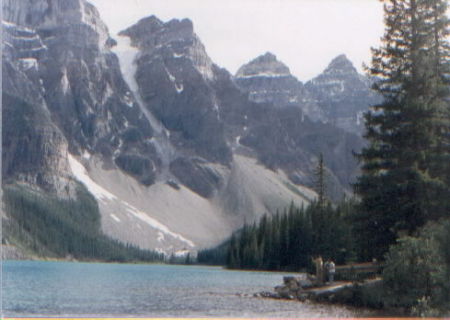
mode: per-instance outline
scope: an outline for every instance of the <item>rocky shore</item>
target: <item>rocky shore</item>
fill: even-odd
[[[336,281],[332,283],[328,283],[318,286],[315,282],[315,278],[307,274],[303,274],[298,277],[287,276],[283,278],[283,284],[274,288],[274,292],[264,292],[256,293],[254,297],[295,300],[303,301],[307,300],[319,302],[341,303],[356,306],[361,306],[378,308],[382,307],[379,301],[381,301],[380,296],[382,282],[381,278],[375,278],[357,282],[345,281]]]

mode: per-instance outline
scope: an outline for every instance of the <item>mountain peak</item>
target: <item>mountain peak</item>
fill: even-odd
[[[119,33],[122,36],[128,36],[131,40],[132,46],[137,47],[142,51],[153,55],[157,52],[159,56],[166,58],[166,63],[169,59],[184,60],[189,60],[202,76],[207,80],[211,80],[214,78],[213,71],[213,64],[198,36],[194,33],[194,29],[192,21],[188,19],[173,19],[167,22],[163,22],[155,16],[151,16],[141,20],[136,24]],[[179,70],[168,70],[172,68],[165,65],[170,74],[168,78],[172,79]]]
[[[276,55],[270,52],[267,52],[263,55],[261,55],[255,59],[253,60],[256,62],[262,62],[260,63],[269,62],[276,62],[277,60],[277,59]]]
[[[283,62],[279,61],[275,55],[267,51],[265,54],[259,56],[241,67],[236,74],[236,78],[262,77],[275,77],[290,76],[290,70]]]
[[[190,19],[186,18],[180,20],[178,19],[173,19],[166,23],[165,26],[173,31],[181,30],[186,29],[188,32],[193,33],[193,23]]]
[[[173,19],[167,22],[162,21],[154,15],[151,15],[140,20],[135,24],[124,30],[119,33],[120,36],[128,36],[133,40],[135,45],[146,47],[154,47],[157,42],[160,45],[168,43],[172,41],[185,40],[196,38],[192,21],[188,19]]]
[[[149,15],[151,16],[145,17],[141,19],[136,23],[137,25],[142,24],[153,25],[157,25],[159,26],[163,24],[163,22],[158,18],[154,15]]]
[[[163,22],[155,16],[153,15],[146,17],[141,19],[135,24],[128,28],[120,32],[119,31],[119,35],[124,36],[129,36],[135,34],[141,34],[147,32],[153,32],[159,29],[160,29],[163,24]]]
[[[136,24],[120,32],[119,35],[125,35],[146,33],[165,32],[181,32],[192,35],[194,34],[193,28],[193,24],[191,20],[186,18],[181,20],[177,19],[173,19],[165,23],[158,18],[154,15],[153,15],[140,19]]]
[[[357,74],[357,71],[353,64],[347,57],[345,54],[341,54],[334,58],[327,67],[324,72],[325,73],[353,73]]]

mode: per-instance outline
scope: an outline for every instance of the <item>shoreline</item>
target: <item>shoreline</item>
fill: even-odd
[[[335,281],[332,283],[327,283],[321,286],[316,286],[304,278],[284,277],[283,280],[284,284],[275,287],[272,292],[261,292],[254,295],[259,298],[290,301],[302,303],[313,303],[319,305],[339,306],[357,310],[373,312],[380,317],[406,317],[407,315],[402,309],[386,307],[382,301],[383,289],[383,281],[381,277],[377,277],[360,281]]]
[[[16,246],[3,244],[0,245],[1,251],[1,261],[32,261],[55,262],[62,262],[85,263],[103,263],[107,264],[111,263],[124,264],[164,264],[164,262],[154,261],[144,262],[146,261],[110,261],[104,260],[83,258],[81,259],[77,259],[71,256],[61,257],[51,257],[39,256],[33,253],[29,253]]]
[[[345,304],[334,304],[322,302],[310,301],[294,301],[287,299],[279,299],[279,300],[298,305],[298,307],[289,307],[289,304],[281,304],[280,312],[284,310],[283,305],[287,306],[286,312],[291,309],[303,308],[302,304],[308,309],[310,308],[306,306],[314,306],[314,309],[319,310],[323,307],[326,310],[336,307],[338,311],[342,308],[352,314],[356,313],[365,317],[371,317],[388,314],[383,310],[377,310]],[[259,289],[252,288],[255,290],[246,290],[246,285],[236,286],[235,291],[227,292],[230,290],[225,290],[224,296],[228,296],[228,295],[236,297],[243,301],[249,301],[254,299],[255,303],[259,303],[256,301],[269,300],[276,300],[258,297],[256,295]],[[121,265],[137,265],[132,263],[116,263],[112,262],[106,263],[74,261],[69,261],[62,259],[41,259],[37,260],[26,260],[24,261],[36,262],[48,262],[52,263],[59,262],[77,263],[102,264],[108,265],[112,264]],[[267,287],[267,290],[273,290],[274,285],[279,281],[282,281],[282,272],[279,276],[277,272],[273,272],[268,276],[272,279]],[[202,265],[167,265],[167,267],[175,266],[180,267],[203,268],[212,268],[217,270],[217,272],[228,271],[220,267],[214,267]],[[234,270],[244,274],[241,277],[248,278],[245,273],[259,274],[259,278],[265,278],[263,272],[244,271],[246,272]],[[142,265],[153,266],[159,265],[165,267],[163,264],[144,264]],[[243,302],[244,305],[251,305],[254,303]],[[249,312],[257,312],[254,310],[249,310]],[[262,313],[259,317],[265,317]],[[225,272],[223,276],[227,276]],[[348,313],[344,311],[339,311],[341,312]]]

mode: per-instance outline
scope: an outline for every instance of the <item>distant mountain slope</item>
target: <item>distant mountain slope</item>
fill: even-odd
[[[353,151],[358,151],[364,144],[359,134],[354,135],[361,130],[356,121],[352,122],[346,127],[340,128],[336,119],[344,119],[361,116],[363,111],[368,109],[369,88],[366,82],[362,82],[354,89],[367,99],[361,104],[351,96],[345,96],[349,110],[334,110],[332,115],[324,106],[323,101],[317,98],[317,91],[323,90],[323,95],[335,96],[334,87],[327,87],[323,84],[330,77],[319,76],[320,81],[316,81],[317,87],[309,83],[305,86],[290,74],[288,67],[276,59],[275,55],[267,53],[258,57],[241,67],[233,78],[239,89],[248,94],[250,100],[259,103],[259,114],[269,113],[264,117],[264,122],[249,131],[249,135],[240,139],[241,143],[250,146],[257,151],[262,162],[271,167],[280,167],[288,172],[292,182],[313,186],[314,159],[322,152],[329,171],[328,175],[329,193],[332,198],[337,200],[349,186],[357,171],[357,164],[352,155]],[[359,80],[364,78],[357,74],[350,61],[341,62],[341,57],[331,64],[327,70],[326,74],[332,74],[335,80],[327,82],[329,84],[339,78],[342,85],[351,86],[354,77],[353,70]],[[330,101],[330,108],[343,107],[338,104],[334,105]],[[359,108],[357,112],[350,107]]]
[[[3,62],[3,164],[4,184],[13,186],[18,184],[44,195],[76,200],[76,183],[81,182],[96,199],[101,217],[100,227],[104,234],[121,241],[168,253],[202,248],[219,243],[245,222],[256,220],[266,212],[272,213],[294,201],[297,205],[308,204],[316,195],[311,189],[318,155],[323,152],[329,175],[330,193],[336,200],[345,192],[357,168],[350,151],[361,148],[362,139],[331,125],[311,120],[323,110],[303,85],[290,75],[287,67],[268,54],[240,71],[241,81],[212,62],[188,19],[164,22],[153,16],[141,20],[112,39],[97,10],[85,0],[5,0],[3,4],[4,15]],[[244,85],[258,93],[252,94],[243,90]]]
[[[73,193],[73,184],[70,180],[69,166],[67,160],[68,142],[59,127],[53,123],[45,96],[45,88],[39,74],[38,59],[45,59],[48,55],[48,49],[34,30],[7,22],[2,22],[3,33],[2,80],[2,151],[2,179],[3,183],[18,181],[32,184],[52,193],[55,193],[62,197],[70,197]]]
[[[289,69],[271,53],[267,53],[258,57],[241,67],[236,74],[234,80],[241,90],[248,93],[251,100],[257,102],[270,102],[279,108],[291,106],[300,108],[311,120],[332,124],[349,132],[361,135],[363,130],[363,113],[367,111],[369,107],[379,102],[379,98],[371,89],[371,81],[366,77],[359,74],[351,62],[345,55],[341,55],[332,60],[323,73],[304,84],[291,75]]]
[[[369,78],[359,74],[351,62],[345,55],[340,55],[333,59],[323,73],[306,83],[305,87],[312,95],[315,103],[323,110],[329,122],[347,131],[359,134],[363,132],[364,126],[363,113],[367,111],[369,107],[378,103],[380,99],[371,88],[371,82]]]
[[[280,61],[277,60],[276,56],[268,52],[258,57],[241,67],[235,75],[234,80],[240,89],[249,93],[249,98],[253,101],[260,103],[271,103],[278,107],[286,107],[291,106],[300,108],[306,116],[315,121],[325,121],[326,119],[322,109],[312,101],[313,99],[302,83],[292,76],[288,67]]]

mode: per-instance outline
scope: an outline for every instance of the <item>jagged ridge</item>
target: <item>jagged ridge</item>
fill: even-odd
[[[356,167],[347,157],[354,146],[359,147],[360,140],[332,126],[313,122],[313,109],[308,110],[308,99],[303,86],[275,56],[269,53],[251,63],[241,80],[257,80],[260,88],[274,86],[288,93],[270,101],[270,95],[249,97],[229,73],[212,62],[194,31],[192,22],[186,19],[163,22],[153,16],[143,19],[120,34],[129,39],[136,70],[128,75],[122,74],[117,57],[111,49],[117,44],[109,35],[95,8],[83,0],[5,1],[8,22],[17,25],[23,36],[34,40],[28,49],[15,42],[5,54],[4,66],[11,65],[11,79],[16,79],[4,93],[16,98],[33,101],[45,119],[32,118],[27,128],[36,120],[55,140],[32,149],[14,148],[14,143],[4,144],[7,150],[25,150],[24,158],[33,149],[49,164],[39,162],[26,173],[9,164],[11,183],[26,175],[33,178],[20,180],[42,188],[36,178],[43,172],[49,177],[66,177],[68,186],[71,179],[81,180],[96,197],[102,216],[102,230],[107,234],[123,241],[168,252],[203,247],[220,242],[244,222],[257,219],[266,211],[273,212],[293,201],[299,206],[314,198],[314,192],[302,185],[312,185],[312,173],[318,153],[324,152],[335,194],[342,193]],[[14,164],[18,153],[4,153],[2,157],[10,157],[6,163]],[[15,114],[14,102],[7,102],[10,113]],[[169,149],[160,148],[163,140],[169,145]],[[26,88],[23,92],[15,92],[14,87]],[[22,139],[21,132],[16,132],[17,140]],[[280,106],[278,102],[284,99],[287,103]],[[148,114],[155,118],[154,126]],[[8,139],[15,134],[8,131]],[[57,184],[47,178],[46,183]],[[137,82],[131,86],[130,78]],[[280,76],[267,77],[268,73]],[[63,190],[63,184],[55,188]],[[43,51],[37,55],[28,54]]]

